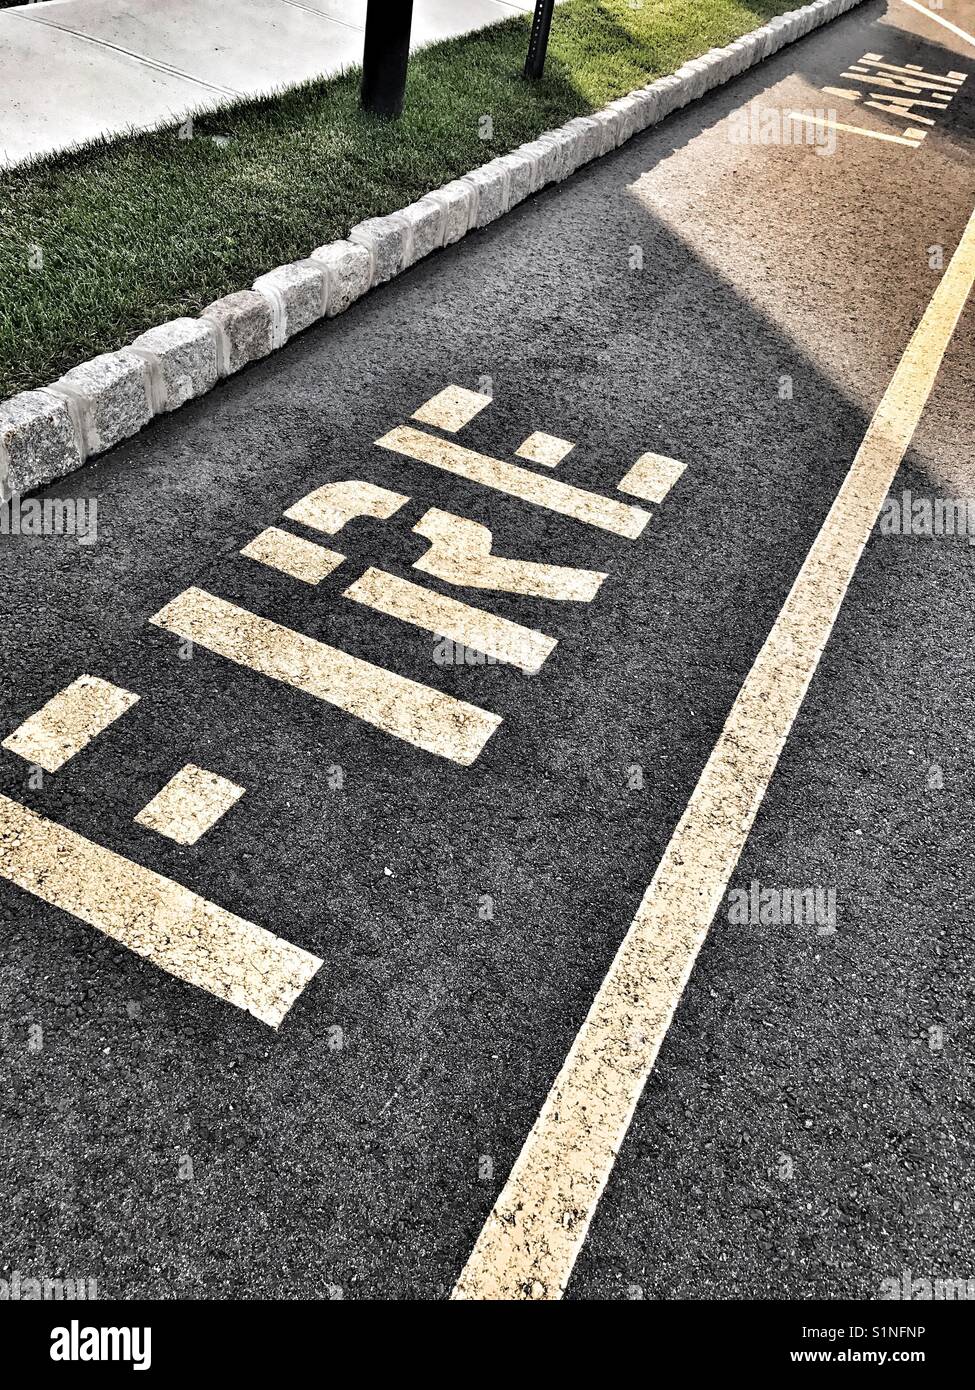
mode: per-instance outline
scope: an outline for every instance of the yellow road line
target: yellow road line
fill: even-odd
[[[370,568],[344,592],[344,596],[425,630],[502,661],[513,664],[529,674],[537,673],[556,645],[556,640],[540,632],[407,581],[376,568]]]
[[[275,527],[269,527],[242,548],[240,554],[310,585],[317,585],[344,561],[344,555]]]
[[[917,149],[924,132],[917,132],[920,139],[911,139],[903,136],[886,133],[837,121],[830,118],[818,117],[805,113],[790,111],[786,113],[787,118],[803,121],[827,128],[858,134],[869,138],[906,146]]]
[[[492,554],[493,536],[489,528],[465,518],[433,508],[426,511],[412,531],[430,541],[430,548],[412,567],[456,586],[507,592],[560,601],[591,602],[608,574],[599,572],[514,559]]]
[[[613,962],[453,1292],[458,1299],[555,1299],[561,1297],[662,1041],[712,919],[721,902],[862,553],[916,427],[975,276],[975,212],[885,392],[849,472],[766,641],[737,696],[723,730]]]
[[[216,774],[188,763],[168,782],[134,819],[139,824],[183,845],[194,845],[245,793],[245,789]]]
[[[396,428],[375,442],[380,446],[525,501],[630,539],[639,537],[651,515],[639,508],[601,496],[463,447],[403,425]]]
[[[55,696],[2,742],[4,748],[52,773],[59,769],[138,701],[139,696],[95,676],[83,675]]]
[[[465,425],[492,402],[492,397],[454,385],[449,385],[414,412],[412,418],[426,424],[435,426],[449,432],[455,432]]]
[[[902,0],[905,4],[932,20],[975,47],[975,37],[952,22],[935,13],[928,7],[915,0]]]
[[[542,432],[536,432],[527,437],[515,451],[517,456],[550,468],[556,467],[575,446],[570,442]]]
[[[656,504],[662,503],[671,489],[686,469],[686,465],[678,460],[651,452],[647,452],[640,456],[617,486],[619,491]]]
[[[206,900],[186,888],[36,814],[16,801],[0,795],[0,875],[21,889],[89,924],[173,975],[253,1014],[258,1019],[276,1028],[322,963],[318,958]]]
[[[404,741],[464,765],[472,764],[501,722],[501,717],[266,619],[194,587],[183,592],[149,621],[232,661],[312,695]]]

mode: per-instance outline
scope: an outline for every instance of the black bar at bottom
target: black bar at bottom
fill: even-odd
[[[271,1372],[279,1382],[292,1379],[298,1355],[306,1365],[309,1351],[326,1358],[357,1349],[376,1322],[374,1306],[363,1323],[349,1303],[386,1297],[409,1298],[410,1290],[389,1294],[380,1273],[380,1287],[335,1284],[330,1299],[323,1282],[321,1303],[272,1301],[290,1279],[269,1267],[266,1278],[272,1302],[180,1301],[179,1286],[165,1302],[74,1301],[52,1302],[28,1301],[26,1274],[0,1280],[0,1330],[7,1359],[14,1355],[30,1380],[46,1369],[42,1384],[52,1383],[51,1371],[61,1372],[66,1386],[87,1369],[101,1380],[118,1373],[131,1383],[136,1366],[172,1386],[189,1374],[222,1379]],[[653,1301],[653,1287],[638,1291],[615,1280],[605,1293],[607,1300],[629,1302],[622,1325],[654,1338],[655,1353],[667,1352],[679,1367],[727,1378],[727,1370],[779,1372],[804,1364],[832,1367],[872,1365],[954,1376],[961,1357],[970,1354],[971,1313],[956,1303],[973,1299],[975,1279],[940,1280],[894,1269],[876,1301],[710,1302]],[[430,1286],[413,1290],[415,1301],[436,1300],[432,1287],[447,1266],[430,1273]],[[234,1269],[231,1263],[222,1292],[234,1290]],[[248,1276],[241,1283],[252,1292]],[[449,1289],[439,1289],[441,1302]]]

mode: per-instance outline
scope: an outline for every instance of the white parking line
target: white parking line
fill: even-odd
[[[611,966],[453,1292],[456,1299],[557,1299],[562,1295],[677,1004],[739,858],[863,551],[919,420],[975,276],[975,212],[885,392],[847,476],[770,633],[734,703],[723,730]]]
[[[448,385],[414,412],[412,418],[422,423],[435,426],[449,432],[456,432],[492,403],[492,397],[455,385]]]
[[[538,506],[630,539],[639,537],[650,518],[650,512],[567,484],[463,447],[457,443],[431,436],[407,426],[401,426],[392,430],[375,442],[379,446]]]
[[[672,458],[651,452],[647,452],[640,456],[617,485],[618,491],[660,505],[686,470],[686,464]]]
[[[536,674],[556,646],[556,639],[485,610],[477,608],[375,568],[370,568],[344,592],[344,596],[384,614],[391,616],[503,662],[513,664],[527,674]]]
[[[173,975],[246,1011],[275,1028],[322,964],[321,959],[206,900],[186,888],[39,815],[19,803],[0,794],[0,875],[21,889],[96,928]]]
[[[190,587],[150,619],[152,623],[234,662],[307,693],[413,745],[466,766],[474,762],[502,721],[501,717],[288,628],[199,589]]]
[[[790,111],[786,113],[787,118],[804,122],[822,129],[832,129],[860,135],[868,138],[901,145],[916,149],[925,137],[925,131],[913,130],[902,136],[840,122],[828,117],[821,117],[808,113]],[[917,138],[909,138],[912,134]]]
[[[134,818],[137,823],[183,845],[194,845],[210,830],[245,793],[245,789],[219,775],[192,764],[185,764]]]
[[[251,540],[239,553],[244,556],[312,586],[317,585],[345,560],[344,555],[275,527],[269,527]]]
[[[58,770],[121,716],[139,700],[139,696],[98,677],[82,675],[50,700],[3,741],[4,748],[52,773]]]
[[[525,439],[514,452],[517,456],[549,468],[557,467],[574,447],[573,443],[542,432],[534,432]]]
[[[343,480],[326,484],[299,500],[284,512],[285,517],[330,535],[335,535],[351,520],[363,516],[386,521],[409,501],[408,497],[360,480]]]
[[[493,554],[493,534],[487,526],[431,507],[413,528],[413,532],[430,541],[430,548],[412,567],[458,586],[514,593],[559,601],[592,602],[608,573],[520,560]]]

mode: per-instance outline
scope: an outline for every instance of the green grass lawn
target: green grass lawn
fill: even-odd
[[[125,138],[0,174],[0,397],[50,381],[81,360],[122,345],[150,326],[185,313],[195,313],[216,297],[249,286],[257,275],[341,236],[362,218],[388,212],[546,130],[668,72],[714,45],[722,45],[788,9],[796,0],[569,0],[556,10],[545,80],[531,85],[520,78],[527,45],[528,16],[512,18],[479,33],[426,48],[412,59],[405,114],[397,124],[375,120],[357,109],[357,73],[309,84],[281,97],[248,102],[196,121],[193,139],[179,139],[175,130]],[[483,115],[493,120],[493,136],[485,141]]]

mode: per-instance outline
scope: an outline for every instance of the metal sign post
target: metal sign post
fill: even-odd
[[[549,39],[555,0],[536,0],[535,12],[532,23],[528,53],[523,76],[533,81],[542,77]]]
[[[365,33],[360,101],[364,109],[380,116],[395,117],[402,112],[410,47],[413,0],[368,0]]]

